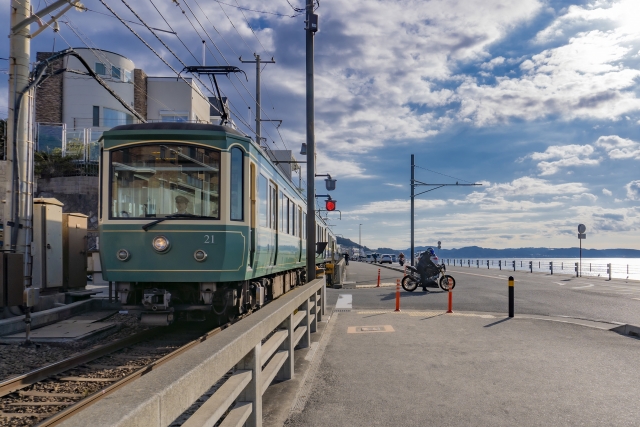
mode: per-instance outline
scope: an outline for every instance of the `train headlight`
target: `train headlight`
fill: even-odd
[[[206,260],[207,258],[207,253],[203,250],[196,250],[194,253],[194,259],[199,262],[202,262]]]
[[[122,261],[127,261],[130,257],[130,253],[125,249],[121,249],[119,250],[118,250],[116,255],[119,260]]]
[[[168,239],[164,236],[156,236],[153,240],[152,244],[154,249],[159,252],[165,252],[169,249],[170,245],[170,243]]]

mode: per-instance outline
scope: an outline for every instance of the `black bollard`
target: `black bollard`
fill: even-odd
[[[509,317],[514,317],[514,279],[511,275],[508,280],[509,296]]]

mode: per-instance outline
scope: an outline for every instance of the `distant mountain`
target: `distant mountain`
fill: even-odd
[[[456,249],[436,249],[438,256],[442,258],[574,258],[578,257],[580,252],[578,247],[570,248],[518,248],[498,249],[484,248],[475,246]],[[582,248],[582,258],[640,258],[640,250],[630,249],[586,249]],[[425,250],[427,246],[415,247],[416,252]],[[407,253],[411,251],[407,249]]]
[[[499,249],[485,248],[474,246],[450,249],[438,249],[434,246],[432,246],[436,251],[437,255],[442,258],[464,258],[470,259],[495,258],[577,258],[579,255],[579,247],[567,248],[517,248]],[[582,254],[583,258],[640,258],[640,250],[630,249],[586,249],[582,248]],[[381,254],[398,254],[402,252],[407,256],[410,252],[410,248],[399,250],[388,248],[383,248],[371,249],[365,246],[363,251],[374,251]],[[358,244],[346,238],[342,238],[338,236],[337,239],[338,244],[349,247],[358,247]],[[416,246],[414,251],[419,252],[426,250],[429,246]]]
[[[357,248],[359,247],[358,243],[354,242],[349,239],[338,236],[336,236],[337,242],[340,245],[346,247],[353,247]],[[366,251],[372,251],[367,246],[363,246],[363,250]]]

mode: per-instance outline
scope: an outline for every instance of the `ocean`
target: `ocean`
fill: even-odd
[[[576,263],[580,262],[579,258],[508,258],[462,259],[442,258],[445,264],[449,265],[453,265],[473,268],[477,268],[477,261],[480,269],[487,269],[487,262],[488,260],[490,269],[501,269],[507,271],[513,271],[513,260],[516,264],[516,271],[530,271],[529,261],[531,262],[533,272],[550,272],[550,263],[553,263],[553,274],[559,274],[576,275],[575,269]],[[583,277],[593,276],[598,277],[608,277],[607,266],[611,263],[611,277],[621,279],[640,280],[640,258],[582,258],[581,273]]]

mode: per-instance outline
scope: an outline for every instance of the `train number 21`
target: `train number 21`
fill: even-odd
[[[214,242],[214,235],[205,235],[204,238],[204,244],[213,244]]]

